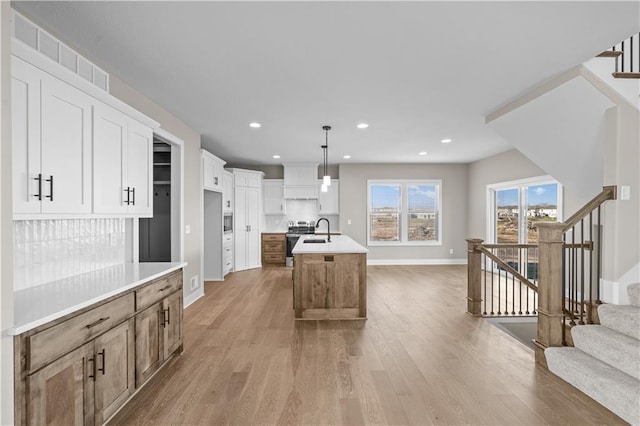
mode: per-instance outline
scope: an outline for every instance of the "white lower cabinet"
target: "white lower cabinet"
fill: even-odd
[[[233,257],[233,233],[225,233],[223,239],[223,276],[233,271],[234,260]]]

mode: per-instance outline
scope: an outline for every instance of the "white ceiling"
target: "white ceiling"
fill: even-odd
[[[321,161],[325,123],[334,127],[329,136],[330,162],[375,163],[470,162],[510,148],[509,144],[484,124],[484,116],[547,79],[589,58],[640,30],[639,1],[441,2],[66,2],[16,2],[14,6],[106,69],[154,100],[202,134],[202,146],[232,164],[277,164],[294,161]],[[355,126],[361,121],[371,124],[367,130],[358,130]],[[254,120],[263,124],[259,130],[247,125]],[[442,138],[453,138],[453,144],[440,144]],[[352,154],[352,160],[342,160],[344,154]],[[417,156],[418,151],[428,151],[428,156]]]

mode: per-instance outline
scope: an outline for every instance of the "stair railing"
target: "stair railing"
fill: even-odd
[[[615,59],[615,71],[611,74],[617,78],[640,78],[640,33],[633,35],[627,39],[613,46],[609,49],[596,56],[601,57],[610,57]]]
[[[473,315],[486,317],[501,316],[535,316],[537,312],[538,247],[536,244],[483,244],[483,240],[475,239],[468,239],[469,290],[468,301],[468,312]]]
[[[539,244],[484,244],[482,239],[467,239],[468,277],[467,313],[476,316],[524,315],[538,315],[538,330],[535,345],[536,362],[546,365],[544,351],[547,347],[571,344],[566,326],[597,323],[597,306],[602,303],[600,299],[600,282],[602,274],[602,204],[608,200],[616,200],[616,186],[605,186],[604,190],[563,223],[545,222],[537,223]]]

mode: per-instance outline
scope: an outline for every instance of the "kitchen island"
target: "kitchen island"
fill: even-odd
[[[292,251],[294,259],[293,282],[293,303],[296,319],[304,320],[331,319],[337,320],[348,319],[366,319],[366,257],[368,250],[347,236],[341,235],[332,235],[329,243],[326,236],[310,235],[301,237]]]

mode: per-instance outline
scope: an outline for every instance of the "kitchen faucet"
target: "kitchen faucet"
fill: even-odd
[[[331,242],[330,231],[330,223],[328,219],[326,218],[320,218],[316,223],[316,228],[320,227],[319,226],[319,223],[323,220],[327,222],[328,232],[327,242]]]

